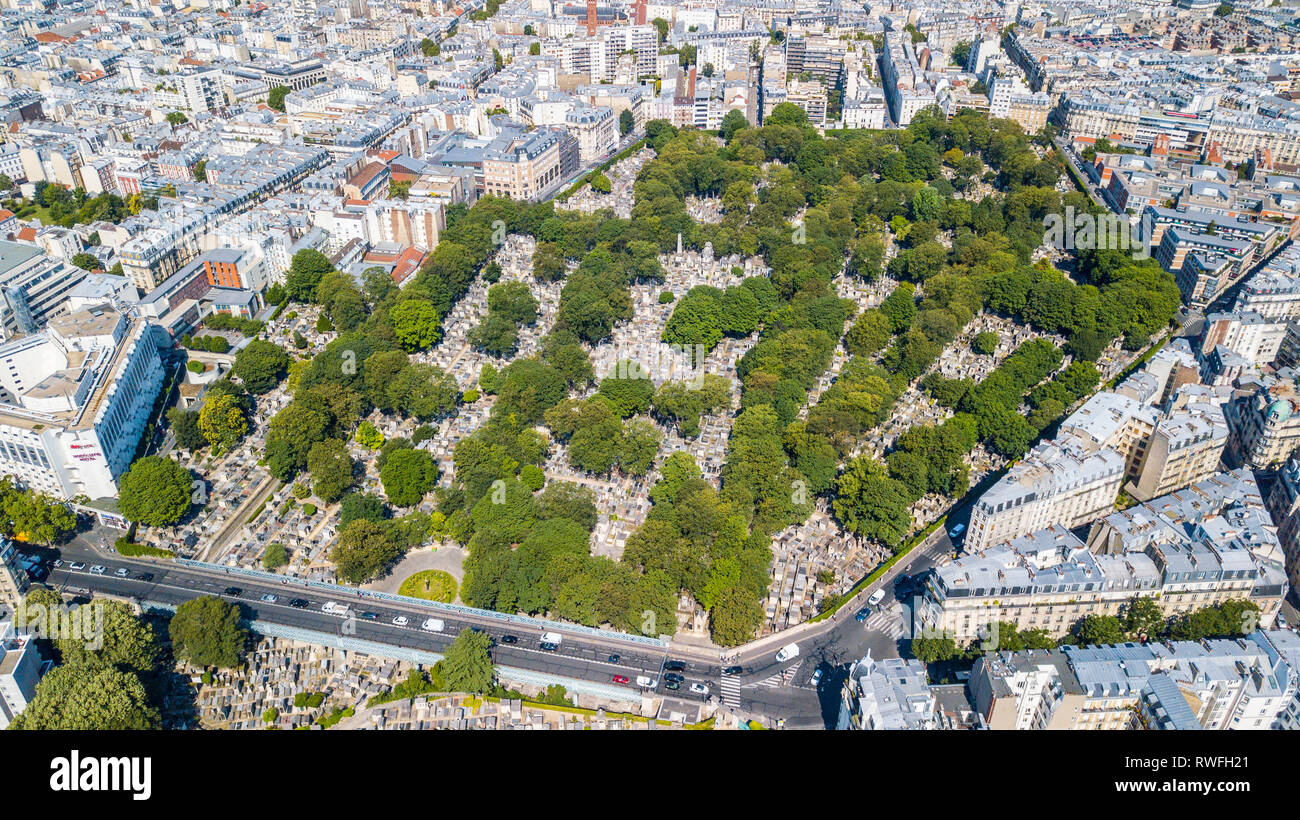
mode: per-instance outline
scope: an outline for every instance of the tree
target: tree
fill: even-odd
[[[167,113],[165,120],[174,127],[188,122],[188,117],[183,112],[177,111]]]
[[[107,665],[81,662],[64,664],[54,668],[37,684],[35,697],[11,724],[11,728],[21,730],[144,730],[162,728],[158,710],[151,704],[146,690],[138,675]]]
[[[289,561],[289,557],[286,549],[282,543],[276,542],[272,542],[266,548],[263,554],[261,563],[265,569],[274,571],[280,567],[288,565]]]
[[[758,601],[743,590],[734,588],[724,591],[709,611],[711,636],[714,642],[723,646],[737,646],[750,640],[764,620],[762,609]]]
[[[351,522],[341,529],[336,545],[330,555],[336,566],[336,575],[345,582],[360,584],[373,579],[384,571],[403,554],[403,547],[393,539],[389,527],[362,518]]]
[[[1071,636],[1078,645],[1085,646],[1115,644],[1124,642],[1126,638],[1123,627],[1119,619],[1114,616],[1104,615],[1087,615],[1078,621],[1072,631]]]
[[[294,254],[285,282],[285,288],[291,298],[299,302],[314,302],[316,295],[316,287],[324,276],[334,270],[333,265],[325,255],[319,251],[311,248],[303,248]]]
[[[161,456],[148,456],[135,461],[121,480],[119,488],[119,509],[128,520],[150,526],[168,526],[178,521],[190,509],[193,479],[191,473],[176,462]]]
[[[460,390],[455,378],[435,365],[418,363],[403,368],[388,384],[387,394],[393,408],[421,422],[454,414]]]
[[[391,455],[380,470],[380,479],[390,503],[400,507],[409,507],[419,503],[423,496],[435,486],[439,472],[431,456],[426,450],[412,449],[402,449]]]
[[[269,91],[267,105],[276,111],[285,112],[285,98],[292,90],[286,86],[274,86]]]
[[[398,340],[407,351],[425,350],[437,342],[441,336],[440,317],[437,309],[432,302],[424,299],[413,298],[402,301],[389,312],[394,332]]]
[[[206,398],[198,415],[198,427],[207,442],[213,446],[213,455],[219,455],[233,448],[248,432],[249,425],[243,410],[236,398],[230,394],[222,392],[210,395]]]
[[[541,48],[540,43],[534,42],[529,44],[529,48],[528,52],[530,56],[539,56],[541,53]]]
[[[494,685],[495,673],[489,652],[491,640],[485,632],[463,629],[445,651],[443,660],[439,664],[439,674],[448,691],[479,694],[491,691]]]
[[[15,491],[6,483],[6,492],[3,499],[3,512],[8,521],[7,532],[22,535],[27,542],[49,544],[76,529],[77,516],[66,506],[34,490]]]
[[[949,660],[957,657],[960,653],[953,638],[948,634],[933,636],[927,636],[915,639],[911,643],[911,650],[914,657],[926,664]]]
[[[634,117],[629,109],[624,109],[619,116],[619,127],[620,135],[626,135],[631,132],[634,127]]]
[[[749,123],[743,111],[736,109],[731,109],[724,116],[721,123],[720,134],[727,143],[731,142],[734,135],[739,131],[749,127]]]
[[[984,355],[988,355],[995,352],[1000,341],[1000,335],[993,331],[985,331],[976,335],[971,343],[971,349],[976,353]]]
[[[872,539],[891,547],[900,545],[910,526],[911,520],[908,510],[911,500],[907,486],[900,481],[887,477],[884,467],[870,455],[863,455],[850,462],[836,482],[836,497],[832,503],[833,510],[847,529],[861,536]]]
[[[100,264],[98,258],[92,254],[87,252],[80,252],[73,256],[71,261],[74,266],[86,271],[94,271],[100,269]]]
[[[193,451],[202,449],[208,446],[208,442],[198,427],[199,412],[195,411],[183,410],[179,408],[172,408],[167,411],[166,417],[168,422],[172,427],[178,445],[187,450]]]
[[[344,496],[340,510],[340,527],[344,527],[353,520],[364,519],[376,524],[382,522],[387,516],[387,509],[382,499],[370,493],[354,492]]]
[[[331,438],[313,444],[307,458],[307,467],[313,479],[313,490],[316,496],[328,504],[338,500],[354,483],[354,464],[343,441]]]
[[[1158,604],[1151,597],[1136,597],[1125,607],[1123,613],[1124,627],[1131,636],[1138,637],[1154,638],[1164,634],[1166,619]]]
[[[327,417],[322,413],[295,403],[278,412],[270,421],[267,428],[265,451],[266,465],[271,474],[282,481],[287,481],[306,466],[308,454],[313,444],[324,439],[329,425]]]
[[[435,57],[440,55],[440,45],[431,39],[426,37],[421,40],[420,47],[421,53],[427,57]]]
[[[200,160],[195,164],[192,174],[196,182],[206,182],[206,170],[207,160]]]
[[[175,657],[201,667],[235,668],[242,663],[249,633],[240,626],[240,610],[238,605],[210,596],[201,596],[179,604],[170,620],[168,629]]]

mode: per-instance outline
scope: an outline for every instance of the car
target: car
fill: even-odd
[[[359,613],[360,617],[364,619],[373,621],[378,620],[379,614],[372,611],[363,611]]]
[[[653,677],[643,676],[637,676],[636,680],[636,684],[641,687],[649,689],[653,689],[657,687],[659,681]]]
[[[665,685],[666,689],[675,691],[680,690],[681,686],[680,682],[672,680],[666,680]]]
[[[558,650],[558,644],[547,642],[541,642],[538,648],[544,651],[553,652]]]
[[[865,606],[858,610],[855,616],[855,620],[859,623],[865,622],[870,616],[872,611],[870,607]]]
[[[709,693],[709,689],[707,685],[700,683],[692,683],[689,687],[689,691],[696,694],[706,695]]]
[[[877,606],[885,599],[885,589],[881,588],[874,591],[867,601],[868,605],[873,606]]]
[[[435,618],[427,618],[421,625],[422,630],[430,632],[443,632],[445,629],[445,624],[443,620]]]
[[[288,601],[288,605],[294,608],[304,608],[309,605],[307,600],[300,598],[294,598]]]
[[[27,572],[30,579],[39,582],[43,581],[48,575],[49,571],[46,567],[38,565]]]
[[[106,572],[106,568],[101,565],[95,565],[90,568],[90,574],[102,575]]]
[[[62,567],[64,562],[60,559],[55,559],[52,563],[52,567],[57,568]]]
[[[133,577],[135,580],[149,582],[153,581],[155,577],[153,573],[147,572],[142,572]]]
[[[224,595],[233,596],[238,596],[242,594],[242,588],[231,586],[224,589],[223,592]]]
[[[622,684],[629,684],[629,677],[622,675],[614,675],[611,679],[613,683]]]
[[[909,575],[901,574],[894,578],[894,584],[895,588],[908,586],[912,583],[912,579]]]
[[[262,595],[260,599],[262,602],[269,603],[274,603],[278,601],[278,596],[267,593],[269,594]]]
[[[119,568],[114,572],[114,576],[126,578],[129,574],[129,570],[125,568]]]
[[[823,675],[823,670],[819,668],[815,671],[810,680],[810,683],[813,688],[818,688]]]
[[[514,645],[518,643],[518,639],[515,635],[505,634],[500,639],[501,643],[510,645]]]
[[[616,664],[620,662],[621,658],[619,654],[615,653],[608,656],[608,663]]]
[[[684,671],[686,666],[685,662],[678,660],[666,660],[663,665],[663,670],[678,672]]]
[[[742,675],[744,670],[742,666],[730,666],[723,669],[723,675]]]
[[[69,565],[69,569],[74,570],[81,570],[86,568],[86,564],[82,562],[74,562]]]
[[[664,680],[670,682],[680,683],[684,681],[684,677],[680,674],[675,672],[668,672],[663,675]]]
[[[948,532],[950,539],[958,539],[966,529],[966,525],[959,523]]]
[[[409,619],[405,616],[398,615],[392,619],[392,624],[399,626],[407,626],[409,623]]]

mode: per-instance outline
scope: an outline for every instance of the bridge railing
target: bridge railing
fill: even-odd
[[[313,589],[339,597],[341,601],[357,598],[388,601],[425,608],[432,612],[493,620],[506,624],[624,642],[654,649],[667,649],[670,643],[657,637],[644,636],[610,630],[599,629],[583,625],[557,622],[529,616],[505,613],[373,590],[346,587],[328,582],[297,578],[241,567],[229,567],[190,559],[176,558],[173,563],[205,571],[222,573],[227,575],[245,577],[268,583],[278,583]]]

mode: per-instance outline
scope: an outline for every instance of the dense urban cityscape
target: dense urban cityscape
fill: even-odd
[[[888,0],[192,0],[0,0],[0,729],[310,730],[1235,730],[1300,729],[1300,178],[1300,0]]]

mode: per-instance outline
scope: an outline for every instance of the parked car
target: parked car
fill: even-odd
[[[518,639],[517,636],[506,634],[500,638],[501,643],[509,645],[514,645],[518,643]]]
[[[365,618],[363,619],[374,621],[379,619],[379,614],[372,611],[364,611],[360,613],[360,617]]]
[[[304,608],[308,605],[308,601],[304,599],[300,598],[295,598],[288,601],[289,606],[300,609]]]
[[[409,625],[409,619],[405,616],[398,615],[392,619],[392,624],[403,627]]]
[[[429,618],[424,621],[421,625],[422,630],[432,632],[443,632],[445,629],[445,623],[441,619]]]
[[[559,649],[559,645],[558,644],[547,642],[539,642],[539,648],[543,651],[553,652]]]
[[[641,687],[649,689],[653,689],[657,687],[658,683],[657,679],[647,676],[637,676],[636,680],[636,684]]]
[[[678,660],[666,660],[663,666],[663,670],[679,672],[684,671],[686,666],[685,662]]]
[[[133,577],[135,580],[149,582],[153,581],[155,577],[153,573],[147,572],[142,572]]]
[[[60,559],[55,559],[52,563],[52,568],[58,568],[62,567],[64,562]]]
[[[691,683],[688,690],[696,694],[706,695],[709,693],[709,689],[707,685],[700,683]]]
[[[613,682],[619,684],[629,684],[629,677],[622,675],[615,675],[611,677]]]
[[[608,656],[608,663],[616,664],[620,662],[621,656],[616,653]]]
[[[680,674],[675,672],[668,672],[663,675],[664,681],[680,683],[684,681],[684,677]]]
[[[810,680],[810,683],[813,688],[818,688],[823,675],[823,670],[819,668],[815,671]]]
[[[114,572],[114,576],[126,578],[129,574],[129,570],[125,568],[119,568]]]
[[[966,525],[959,523],[949,531],[949,537],[954,540],[959,538],[966,529]]]
[[[242,594],[242,589],[234,586],[230,586],[223,590],[223,594],[229,596],[238,596]]]
[[[666,680],[665,685],[666,689],[675,691],[680,690],[681,686],[681,682],[670,680]]]
[[[278,596],[271,594],[266,594],[261,596],[260,600],[266,603],[274,603],[278,601]]]
[[[90,574],[103,575],[106,571],[106,567],[99,565],[95,565],[90,568]]]
[[[884,588],[879,588],[868,598],[867,604],[871,606],[878,606],[884,599],[886,594]]]

